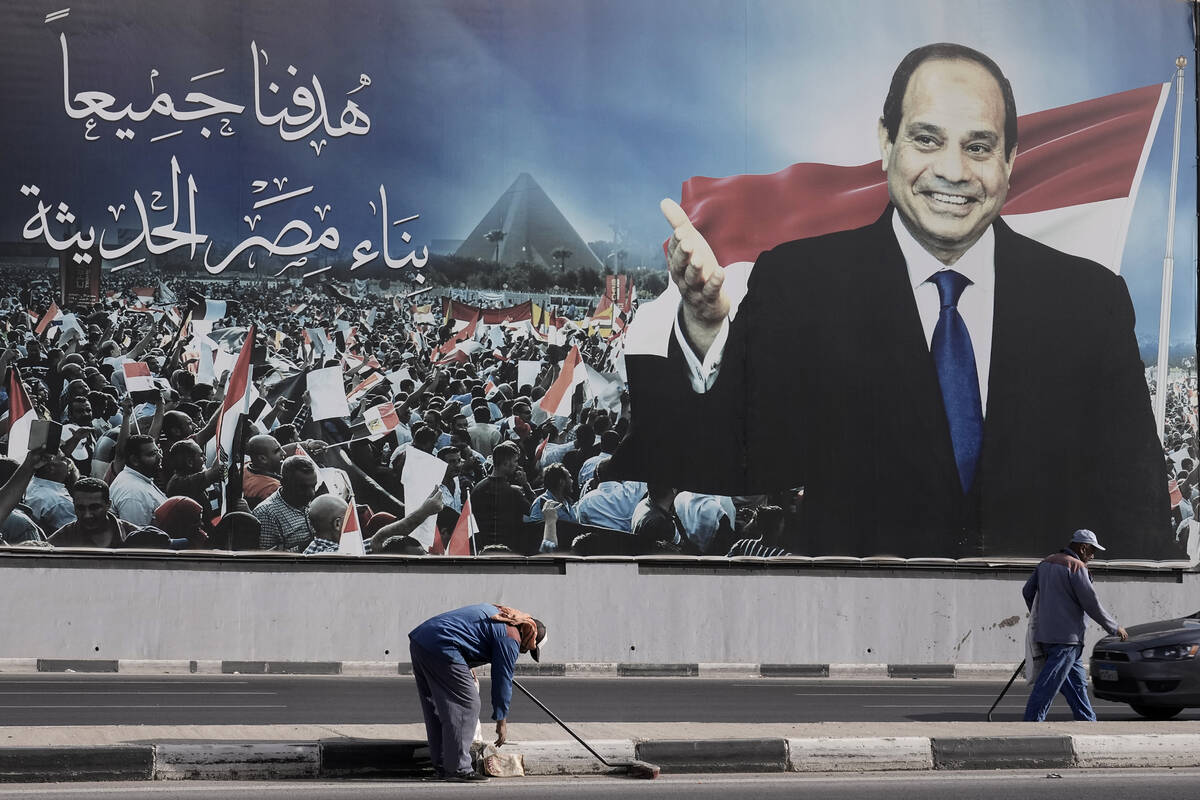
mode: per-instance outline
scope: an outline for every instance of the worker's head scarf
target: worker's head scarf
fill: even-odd
[[[529,652],[535,661],[540,661],[540,654],[539,643],[545,639],[546,626],[524,612],[514,608],[498,605],[498,613],[489,619],[501,622],[516,628],[519,636],[521,650]]]

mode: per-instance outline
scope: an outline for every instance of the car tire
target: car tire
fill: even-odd
[[[1147,719],[1160,721],[1169,720],[1175,717],[1182,711],[1182,707],[1172,706],[1152,706],[1130,703],[1132,710],[1142,717]]]

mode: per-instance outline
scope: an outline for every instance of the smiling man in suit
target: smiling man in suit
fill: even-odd
[[[1163,461],[1133,331],[1133,309],[1123,280],[1105,268],[1017,235],[1000,219],[1017,145],[1016,108],[1010,84],[990,57],[958,44],[933,44],[909,53],[894,74],[877,130],[891,203],[877,222],[864,228],[786,243],[761,254],[748,275],[727,275],[681,208],[667,199],[662,208],[674,231],[668,246],[669,269],[680,300],[666,360],[648,355],[628,357],[633,426],[613,465],[627,476],[727,495],[805,487],[804,529],[814,554],[929,556],[1038,556],[1066,531],[1085,526],[1118,540],[1129,557],[1174,558]]]

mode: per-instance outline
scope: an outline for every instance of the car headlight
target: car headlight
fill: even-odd
[[[1200,651],[1200,644],[1194,643],[1168,645],[1152,648],[1141,651],[1141,657],[1145,660],[1182,660],[1195,658]]]

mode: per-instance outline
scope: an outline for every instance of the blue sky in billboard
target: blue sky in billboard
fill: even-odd
[[[9,194],[0,214],[0,241],[17,241],[34,205],[16,190],[34,181],[48,197],[69,202],[83,225],[122,227],[106,206],[132,205],[132,191],[170,190],[170,158],[197,182],[197,223],[221,243],[244,239],[254,213],[257,232],[277,231],[289,221],[329,203],[326,223],[339,226],[344,259],[356,241],[379,233],[370,206],[385,185],[392,219],[419,214],[406,228],[416,243],[464,238],[520,172],[530,172],[586,240],[611,239],[615,225],[638,260],[650,260],[669,231],[656,206],[691,176],[774,172],[801,160],[850,165],[878,159],[875,126],[891,72],[906,52],[929,41],[958,41],[990,54],[1010,76],[1021,115],[1171,79],[1177,55],[1194,56],[1189,4],[1172,0],[1056,0],[1052,2],[801,2],[797,0],[530,0],[427,2],[292,0],[288,2],[78,0],[67,15],[45,21],[65,3],[17,1],[0,10],[0,62],[3,66],[0,183]],[[1156,336],[1174,110],[1173,95],[1162,117],[1132,220],[1122,267],[1134,297],[1140,338]],[[1195,64],[1189,63],[1185,91],[1172,341],[1194,341],[1196,300]],[[115,96],[114,108],[147,109],[156,95],[202,91],[243,108],[219,134],[219,116],[201,123],[152,113],[143,121],[102,121],[91,130],[65,111],[62,33],[66,36],[71,94],[98,90]],[[371,121],[366,134],[303,136],[287,142],[276,127],[256,121],[253,42],[262,51],[259,99],[267,116],[283,108],[294,88],[319,82],[333,119],[353,100]],[[284,177],[291,187],[314,186],[308,196],[255,210],[251,182]],[[121,128],[137,131],[133,139],[116,137]]]

